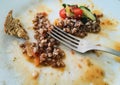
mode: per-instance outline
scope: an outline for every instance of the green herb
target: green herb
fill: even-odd
[[[66,4],[62,4],[63,7],[66,8]]]

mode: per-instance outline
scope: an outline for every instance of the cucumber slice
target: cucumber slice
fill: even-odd
[[[91,10],[86,7],[82,6],[78,7],[83,10],[84,15],[94,21],[96,20],[96,18],[93,13],[92,15],[92,12],[90,11]]]

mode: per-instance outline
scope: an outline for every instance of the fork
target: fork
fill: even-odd
[[[68,47],[74,50],[79,52],[84,53],[91,50],[97,50],[106,52],[117,56],[120,56],[120,52],[111,48],[105,47],[102,46],[97,44],[95,45],[90,42],[86,41],[88,40],[81,39],[72,35],[65,32],[60,28],[59,28],[56,26],[54,26],[54,29],[53,29],[48,33],[49,35],[57,40]]]

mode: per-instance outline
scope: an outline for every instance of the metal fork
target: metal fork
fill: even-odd
[[[98,44],[95,45],[87,41],[88,40],[81,39],[72,35],[65,32],[61,29],[56,26],[53,27],[55,28],[50,31],[52,32],[47,33],[54,38],[62,43],[72,49],[79,52],[84,53],[91,50],[98,50],[113,54],[113,55],[120,56],[120,52],[115,50],[111,48],[100,46],[102,45],[96,45]]]

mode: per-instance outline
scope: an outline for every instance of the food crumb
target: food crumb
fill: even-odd
[[[97,17],[102,18],[103,17],[103,13],[99,10],[93,10],[93,13],[96,14]]]
[[[79,63],[78,66],[79,68],[83,68],[82,67]]]
[[[22,24],[19,19],[14,18],[13,15],[13,11],[12,10],[10,11],[9,12],[5,20],[4,26],[4,30],[6,34],[14,36],[25,39],[29,39],[27,32],[22,25]]]
[[[68,73],[70,74],[72,72],[69,71]]]
[[[35,79],[38,78],[39,74],[38,71],[33,71],[32,73],[32,77]]]
[[[17,58],[15,56],[13,59],[14,63],[15,62]]]
[[[73,50],[71,50],[71,54],[73,54],[74,56],[75,52],[74,50]]]
[[[109,61],[106,62],[109,64],[111,64],[111,62]]]
[[[93,65],[93,63],[89,60],[91,59],[87,58],[82,61],[89,67]]]
[[[102,52],[98,51],[91,51],[96,54],[97,57],[100,57],[102,54]]]
[[[32,13],[32,10],[27,11],[30,13]]]

